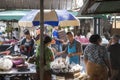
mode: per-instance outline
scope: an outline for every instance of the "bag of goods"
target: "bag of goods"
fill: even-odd
[[[51,69],[60,69],[68,67],[67,66],[66,62],[64,61],[66,60],[62,58],[58,58],[56,59],[52,62],[51,63],[50,65]]]
[[[16,68],[19,69],[27,69],[28,68],[28,64],[26,63],[24,64],[16,65]]]
[[[0,58],[0,69],[3,70],[10,70],[13,66],[12,60],[8,58]]]
[[[14,66],[16,67],[17,65],[24,64],[25,63],[24,59],[20,58],[18,59],[13,59],[12,61]]]
[[[52,61],[50,65],[51,71],[51,72],[56,74],[57,73],[64,73],[68,72],[69,68],[68,70],[68,65],[65,60],[64,58],[59,58],[55,59],[53,62]]]
[[[76,72],[82,70],[83,67],[78,64],[71,64],[70,66],[70,70],[68,71],[72,72]]]
[[[82,80],[89,80],[89,76],[86,74],[84,73],[80,75],[79,79]]]
[[[19,67],[20,64],[20,68],[22,64],[23,68],[25,63],[25,58],[21,56],[12,56],[6,55],[8,56],[4,56],[4,58],[8,58],[11,59],[12,63],[13,63],[13,67],[17,67],[15,68]]]

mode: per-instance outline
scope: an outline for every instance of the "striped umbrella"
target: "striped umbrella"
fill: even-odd
[[[44,10],[44,24],[50,25],[53,26],[59,26],[63,27],[66,26],[79,26],[80,25],[79,21],[76,17],[66,10]],[[18,26],[29,27],[36,26],[40,25],[40,11],[38,10],[33,10],[31,11],[26,15],[21,18],[18,23],[20,25]]]

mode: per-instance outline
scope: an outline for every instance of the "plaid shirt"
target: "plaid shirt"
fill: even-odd
[[[106,48],[103,46],[98,45],[94,44],[90,44],[85,48],[84,53],[84,58],[87,59],[92,62],[97,64],[104,65],[105,65],[105,62],[103,61],[108,60],[108,56]]]

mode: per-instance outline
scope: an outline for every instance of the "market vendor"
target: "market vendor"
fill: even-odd
[[[25,36],[21,41],[20,46],[20,50],[21,54],[23,54],[27,56],[28,58],[34,54],[34,38],[33,40],[30,34],[30,31],[27,29],[26,29],[23,31]]]
[[[44,66],[45,64],[44,69],[45,69],[44,76],[44,80],[51,80],[50,66],[50,61],[51,63],[54,59],[54,55],[51,48],[49,47],[51,43],[52,39],[50,36],[46,35],[45,34],[43,39],[44,45],[44,54],[45,52],[44,57],[45,55],[44,60]],[[39,74],[35,76],[39,77],[39,75],[40,61],[38,60],[39,58],[37,57],[40,57],[40,46],[41,46],[39,43],[37,50],[36,55],[33,56],[29,58],[29,62],[37,61],[36,62],[37,68],[37,72]],[[47,76],[47,77],[46,78],[46,76]]]
[[[80,55],[82,55],[82,50],[80,42],[76,41],[74,38],[74,36],[72,32],[67,32],[66,35],[69,41],[65,50],[61,52],[58,52],[55,54],[60,55],[66,53],[67,53],[68,59],[70,60],[68,60],[71,65],[71,63],[80,64]]]

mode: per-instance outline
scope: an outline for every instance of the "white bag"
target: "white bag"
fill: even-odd
[[[10,70],[12,68],[13,64],[11,59],[7,58],[0,58],[0,69],[3,70]]]
[[[66,58],[66,61],[64,61],[68,64],[70,64],[70,61],[68,55]]]

